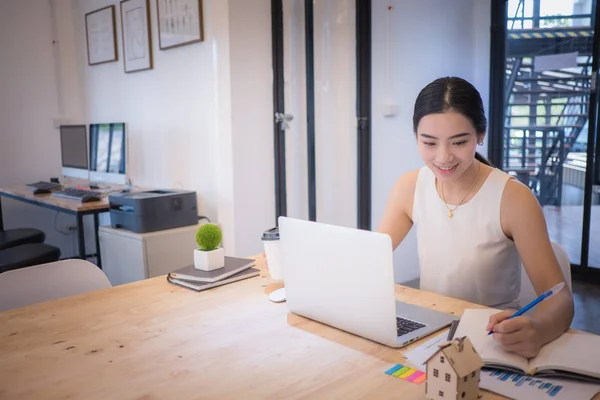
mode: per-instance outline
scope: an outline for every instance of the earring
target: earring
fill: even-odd
[[[477,143],[480,147],[481,146],[483,145],[483,141],[481,141]]]

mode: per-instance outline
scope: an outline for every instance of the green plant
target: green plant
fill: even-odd
[[[222,232],[219,226],[213,223],[208,223],[199,227],[196,233],[196,241],[198,245],[200,250],[205,251],[211,251],[217,249],[222,240]]]

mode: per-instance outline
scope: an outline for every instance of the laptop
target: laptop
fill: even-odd
[[[393,252],[391,238],[386,234],[286,217],[279,217],[280,244],[287,305],[291,312],[390,347],[403,347],[451,324],[458,317],[407,303],[396,301],[394,291]]]

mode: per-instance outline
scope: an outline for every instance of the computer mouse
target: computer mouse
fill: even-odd
[[[84,203],[99,201],[101,200],[101,198],[97,196],[91,195],[85,195],[85,196],[81,198],[81,202]]]
[[[43,188],[36,188],[33,192],[34,195],[40,195],[51,194],[51,190]]]
[[[286,295],[285,288],[281,288],[276,290],[269,294],[268,299],[274,303],[278,303],[286,301]]]

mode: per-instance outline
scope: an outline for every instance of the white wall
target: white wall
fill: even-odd
[[[231,77],[231,119],[233,140],[234,192],[235,243],[238,255],[253,254],[262,251],[262,243],[260,239],[263,231],[275,226],[274,164],[273,157],[273,81],[271,47],[271,13],[270,0],[253,0],[250,5],[247,0],[229,0],[230,69]]]
[[[7,185],[47,179],[60,173],[60,150],[57,130],[53,128],[53,118],[59,118],[68,123],[82,123],[123,121],[128,124],[129,144],[129,173],[135,185],[153,188],[182,188],[198,191],[199,213],[206,215],[224,228],[224,246],[228,254],[246,255],[261,252],[260,232],[274,224],[274,204],[271,117],[272,113],[270,29],[270,6],[268,0],[250,3],[239,1],[204,0],[204,42],[165,51],[159,50],[155,0],[150,2],[154,69],[135,73],[124,73],[119,3],[107,0],[1,2],[0,47],[3,51],[0,76],[2,98],[0,138],[0,184]],[[88,12],[115,3],[119,61],[88,67],[84,15]],[[38,226],[46,231],[52,244],[61,239],[52,226],[55,213],[48,213],[43,221],[44,210],[4,200],[6,227],[24,224]],[[71,237],[60,243],[64,255],[74,255],[75,239]],[[59,215],[56,226],[73,225],[71,217]],[[57,39],[56,58],[52,48],[52,37]],[[43,220],[33,222],[33,215]],[[236,119],[232,118],[234,108],[237,112]]]
[[[88,102],[87,114],[90,121],[124,120],[129,124],[131,177],[136,185],[150,187],[181,188],[197,190],[200,213],[219,223],[224,229],[223,245],[227,254],[248,255],[262,251],[260,233],[274,224],[274,192],[272,180],[273,173],[272,150],[272,105],[270,47],[270,3],[266,0],[258,2],[203,0],[204,42],[164,51],[158,49],[158,31],[156,27],[156,2],[150,2],[154,69],[125,75],[121,62],[92,67],[86,65],[84,35],[80,35],[79,50]],[[104,0],[74,2],[76,32],[83,32],[83,14],[111,3]],[[121,60],[123,47],[119,44]]]
[[[373,2],[372,11],[373,105],[372,142],[372,219],[373,230],[379,224],[387,198],[394,183],[400,175],[424,165],[417,151],[416,143],[412,130],[412,117],[414,102],[420,90],[429,82],[439,77],[454,75],[462,77],[477,85],[487,105],[489,72],[489,52],[490,0],[456,0],[449,8],[446,0],[423,0],[409,3],[397,0],[386,2]],[[394,253],[396,281],[401,282],[418,277],[418,264],[415,234],[414,229]],[[398,115],[384,118],[384,104],[389,101],[398,106]],[[392,11],[388,11],[388,5],[393,6]]]
[[[52,128],[52,118],[63,117],[78,122],[126,121],[130,127],[131,175],[136,185],[155,187],[182,187],[198,191],[200,212],[221,223],[225,230],[224,244],[230,253],[247,254],[261,251],[260,232],[274,224],[270,12],[269,1],[204,0],[205,42],[166,51],[158,50],[155,2],[150,1],[154,62],[154,70],[127,74],[123,70],[119,15],[117,21],[119,61],[94,67],[87,66],[83,16],[87,12],[112,3],[108,0],[62,1],[0,2],[0,50],[4,60],[0,65],[0,121],[0,185],[15,184],[47,178],[60,172],[58,131]],[[399,175],[421,166],[412,132],[412,108],[418,91],[428,82],[442,75],[458,75],[470,80],[479,88],[486,105],[488,97],[490,0],[457,0],[450,9],[443,0],[411,2],[410,7],[400,0],[391,0],[389,57],[387,51],[387,3],[373,1],[373,227],[377,226],[391,187]],[[55,213],[4,200],[7,227],[23,224],[38,224],[50,234],[49,242],[60,244],[65,253],[74,254],[74,238],[52,233]],[[418,275],[415,240],[412,234],[396,253],[397,281],[406,280]],[[398,105],[400,110],[395,117],[383,117],[382,106],[389,101]],[[52,14],[57,16],[54,28],[59,43],[56,63],[50,40],[53,36]],[[70,217],[60,215],[57,221],[57,227],[73,224]],[[385,75],[388,58],[390,76]]]
[[[0,7],[0,186],[7,186],[46,180],[60,173],[60,150],[57,131],[53,127],[53,119],[59,113],[59,104],[57,96],[57,73],[54,56],[52,10],[49,1],[2,1]],[[47,243],[59,246],[64,256],[75,255],[74,234],[62,235],[59,231],[66,231],[66,227],[75,225],[73,217],[8,199],[2,197],[2,204],[5,229],[26,226],[37,227],[47,233]]]
[[[164,51],[158,50],[158,35],[155,2],[150,2],[154,69],[126,74],[123,67],[123,52],[119,6],[116,4],[119,61],[88,67],[84,14],[114,3],[106,0],[89,0],[84,1],[73,1],[72,20],[61,19],[58,24],[73,25],[76,38],[76,60],[84,83],[85,103],[84,117],[86,122],[124,122],[128,123],[129,147],[129,173],[135,185],[146,187],[199,189],[200,212],[215,218],[217,214],[217,203],[214,194],[217,190],[217,180],[213,170],[218,160],[215,148],[218,138],[216,127],[216,77],[213,64],[220,50],[221,43],[216,35],[223,21],[219,17],[227,19],[212,8],[220,2],[205,1],[206,42]]]

